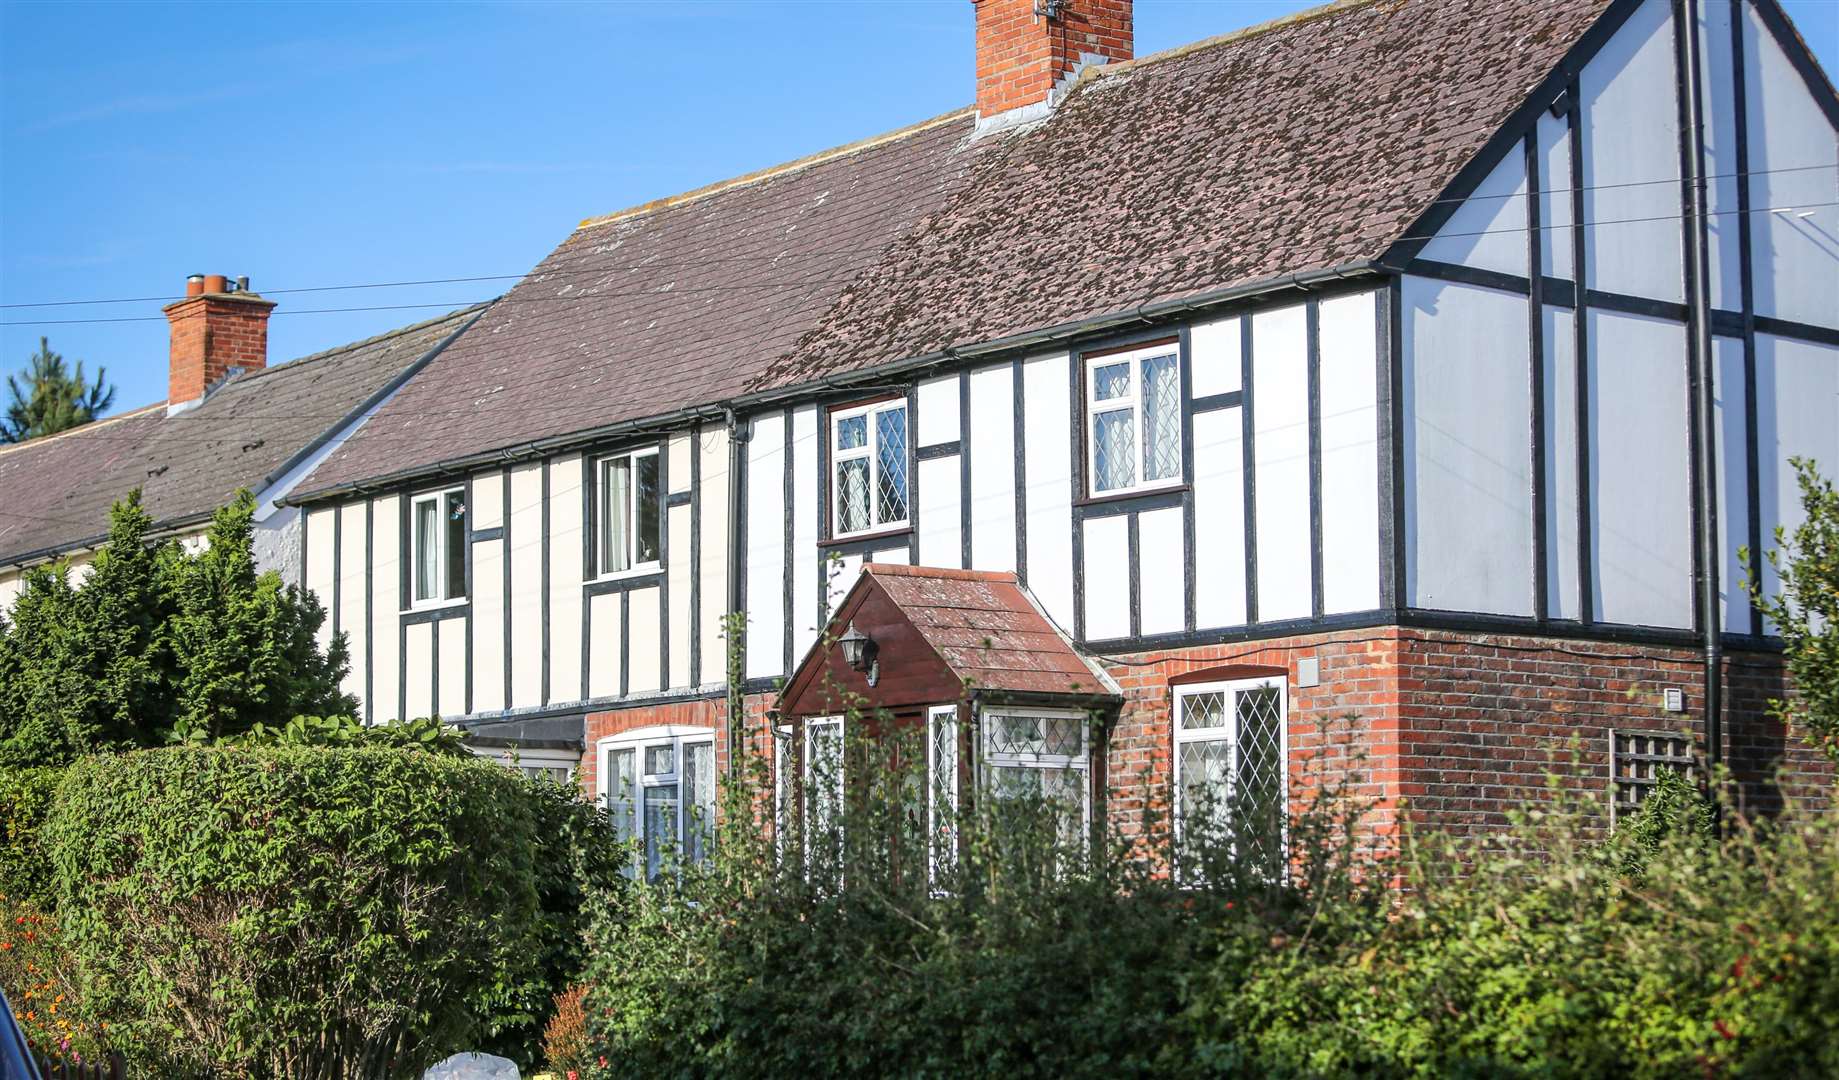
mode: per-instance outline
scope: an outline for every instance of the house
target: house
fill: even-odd
[[[110,505],[139,488],[157,535],[200,543],[213,513],[243,487],[257,499],[255,542],[258,567],[299,583],[301,513],[279,502],[376,407],[479,315],[479,308],[462,310],[275,366],[267,365],[267,323],[276,303],[249,290],[248,281],[217,275],[191,275],[184,295],[165,307],[170,332],[168,400],[0,450],[0,613],[11,607],[29,567],[62,561],[80,576],[108,533]]]
[[[304,581],[331,602],[370,721],[436,713],[467,724],[480,748],[578,775],[636,832],[678,835],[744,746],[797,770],[839,736],[819,676],[847,681],[871,704],[930,725],[936,786],[979,782],[999,767],[1053,771],[1079,801],[1132,787],[1104,808],[1116,819],[1234,785],[1296,790],[1303,765],[1359,771],[1388,828],[1401,800],[1435,826],[1493,829],[1557,767],[1571,784],[1624,809],[1664,770],[1703,756],[1731,765],[1758,802],[1817,788],[1832,774],[1763,708],[1784,687],[1779,654],[1741,582],[1778,583],[1757,552],[1801,517],[1789,457],[1839,464],[1839,98],[1773,0],[1351,0],[1158,55],[1133,59],[1129,0],[978,0],[976,105],[881,136],[584,223],[326,457],[286,500],[305,514]],[[1082,709],[1104,721],[1076,738],[1058,720]]]

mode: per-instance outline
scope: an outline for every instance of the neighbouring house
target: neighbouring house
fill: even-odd
[[[1658,771],[1709,758],[1729,764],[1757,803],[1819,790],[1833,774],[1763,707],[1784,689],[1779,653],[1741,583],[1778,584],[1758,552],[1801,514],[1789,457],[1839,466],[1839,98],[1774,0],[1387,0],[1340,3],[1158,55],[1134,59],[1129,0],[977,0],[975,106],[748,176],[587,221],[351,434],[287,498],[305,514],[304,573],[352,641],[353,683],[372,722],[434,713],[466,724],[482,751],[577,775],[648,843],[680,835],[744,746],[795,772],[836,745],[842,722],[819,688],[838,683],[928,731],[935,792],[1021,770],[1079,801],[1127,823],[1151,801],[1180,810],[1211,790],[1297,790],[1305,754],[1317,769],[1358,769],[1387,829],[1400,807],[1439,827],[1493,829],[1554,770],[1619,809],[1637,801]],[[1074,734],[1062,720],[1097,711],[1103,724]]]
[[[267,323],[276,303],[248,290],[248,280],[192,274],[185,295],[165,307],[170,333],[168,399],[57,434],[0,449],[0,613],[10,607],[30,566],[63,562],[73,575],[84,575],[96,548],[107,539],[110,505],[139,488],[158,535],[200,544],[213,512],[244,487],[257,499],[255,544],[258,565],[298,585],[301,565],[300,511],[279,502],[380,404],[481,312],[473,307],[269,368],[267,361]]]

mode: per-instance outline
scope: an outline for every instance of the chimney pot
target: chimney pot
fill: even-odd
[[[245,292],[249,291],[250,278],[246,275],[242,275],[237,277],[235,281],[236,291],[241,292]]]
[[[209,390],[234,370],[255,371],[266,367],[267,322],[275,303],[247,290],[247,278],[237,278],[234,291],[225,275],[189,275],[186,297],[165,306],[170,332],[168,414],[179,412],[201,401]]]

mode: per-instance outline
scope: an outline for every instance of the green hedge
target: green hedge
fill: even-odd
[[[0,897],[31,903],[40,910],[47,910],[54,904],[51,866],[40,845],[40,833],[51,805],[54,792],[65,771],[61,767],[17,768],[0,767]]]
[[[884,814],[865,798],[843,827],[852,854],[842,872],[802,877],[793,859],[732,832],[714,869],[609,896],[595,930],[588,1012],[601,1076],[1253,1076],[1839,1076],[1839,815],[1807,813],[1756,824],[1727,809],[1724,838],[1708,837],[1697,805],[1666,804],[1670,818],[1603,840],[1598,807],[1559,804],[1522,813],[1512,831],[1480,840],[1409,834],[1393,863],[1377,869],[1335,805],[1314,806],[1289,832],[1295,880],[1280,883],[1231,872],[1222,858],[1202,885],[1181,886],[1167,875],[1166,829],[1147,821],[1148,841],[1116,840],[1103,858],[1044,874],[1033,864],[1004,864],[1002,842],[973,848],[943,896],[881,856],[902,796]],[[980,838],[1001,830],[972,820]]]
[[[45,826],[44,840],[57,875],[60,914],[94,1011],[110,1019],[111,1037],[159,1075],[412,1076],[428,1064],[483,1039],[537,972],[537,814],[519,777],[489,762],[397,750],[278,748],[174,748],[88,758],[71,767]]]

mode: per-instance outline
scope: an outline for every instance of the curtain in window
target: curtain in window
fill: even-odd
[[[633,458],[637,481],[635,517],[637,522],[633,561],[635,565],[656,562],[660,558],[659,457],[655,453]]]
[[[713,743],[694,743],[683,746],[682,785],[686,819],[684,826],[684,857],[687,863],[700,863],[709,857],[714,831],[716,808],[715,764]]]
[[[445,533],[446,555],[445,561],[446,579],[445,598],[452,599],[467,595],[466,582],[467,513],[462,492],[450,492],[445,497]]]
[[[855,532],[870,528],[869,476],[869,460],[859,457],[838,462],[838,512],[839,532]]]
[[[907,413],[905,407],[884,410],[876,414],[878,479],[877,496],[878,523],[883,524],[905,520],[908,514],[906,437]]]
[[[631,459],[622,457],[603,462],[601,529],[601,571],[611,573],[629,569],[631,565],[629,546],[626,538],[630,535],[631,479]]]
[[[1143,454],[1145,482],[1169,479],[1178,475],[1181,467],[1178,370],[1176,358],[1173,354],[1145,359],[1142,364],[1144,446]]]
[[[434,599],[437,592],[440,534],[438,526],[439,504],[437,500],[430,499],[415,504],[415,581],[414,600],[419,601]]]
[[[1096,487],[1099,492],[1128,488],[1135,483],[1135,434],[1133,413],[1128,409],[1098,413],[1095,422],[1095,476]]]

